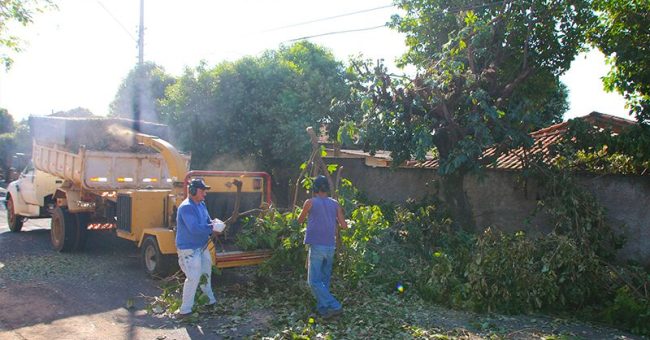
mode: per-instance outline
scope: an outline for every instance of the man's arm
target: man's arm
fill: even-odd
[[[339,205],[338,204],[337,211],[337,218],[338,224],[339,224],[341,229],[347,229],[348,227],[343,210],[343,208]]]
[[[303,223],[309,212],[311,208],[313,203],[312,203],[311,199],[307,199],[304,203],[301,213],[298,218],[298,223],[301,224]]]

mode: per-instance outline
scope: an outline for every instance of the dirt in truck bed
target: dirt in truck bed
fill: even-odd
[[[134,120],[119,118],[69,118],[46,116],[32,116],[29,120],[32,136],[37,142],[48,144],[55,144],[69,151],[76,153],[82,146],[89,150],[121,152],[153,153],[153,150],[134,143]],[[168,141],[170,137],[170,131],[167,125],[140,121],[140,132],[155,136]]]

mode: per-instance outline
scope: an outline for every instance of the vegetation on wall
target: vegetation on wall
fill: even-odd
[[[650,170],[650,127],[645,124],[638,124],[627,127],[616,133],[610,129],[602,129],[579,120],[572,120],[569,124],[569,128],[564,142],[557,146],[554,151],[560,158],[559,160],[564,167],[577,171],[587,171],[600,174],[626,174],[647,175]]]
[[[623,244],[605,222],[603,209],[565,172],[546,168],[535,177],[547,194],[540,202],[541,209],[552,218],[555,227],[549,234],[532,237],[520,231],[511,235],[493,227],[479,233],[470,233],[452,227],[452,220],[442,203],[432,199],[403,206],[382,206],[361,204],[347,214],[351,228],[341,232],[343,245],[338,251],[335,276],[345,290],[370,289],[380,294],[392,294],[396,287],[404,287],[422,299],[451,307],[487,312],[512,313],[544,312],[549,313],[572,312],[589,319],[602,321],[643,334],[650,332],[650,302],[648,292],[650,277],[641,267],[614,264],[613,252]],[[251,248],[262,246],[275,248],[274,257],[262,266],[262,276],[293,276],[297,281],[304,272],[305,251],[302,243],[304,228],[295,223],[296,212],[280,213],[276,211],[261,218],[248,220],[249,233],[240,238]],[[629,318],[621,324],[623,316]]]

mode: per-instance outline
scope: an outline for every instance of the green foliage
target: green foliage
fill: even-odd
[[[461,230],[457,230],[451,227],[452,221],[446,211],[440,207],[440,203],[434,200],[426,200],[417,204],[411,203],[395,209],[392,237],[395,245],[387,248],[389,250],[387,267],[399,268],[399,280],[414,287],[422,298],[445,305],[458,307],[463,305],[464,295],[463,285],[464,281],[465,264],[469,261],[471,248],[475,241],[473,236]]]
[[[4,133],[0,135],[0,173],[3,179],[8,179],[10,174],[9,173],[9,169],[12,165],[12,158],[15,153],[15,146],[14,141],[15,135],[12,133]],[[8,180],[5,181],[9,182]]]
[[[347,98],[349,90],[344,81],[345,74],[342,64],[336,60],[330,51],[308,42],[301,42],[267,51],[258,57],[247,57],[234,62],[225,62],[211,68],[204,64],[192,69],[188,69],[168,91],[162,109],[168,124],[177,127],[179,143],[181,148],[192,153],[192,168],[205,168],[268,171],[277,183],[277,201],[285,199],[288,180],[297,176],[298,165],[309,156],[310,144],[304,129],[309,126],[319,127],[323,123],[328,123],[332,129],[337,129],[339,119],[336,113],[330,112],[330,104],[335,99]]]
[[[602,51],[608,58],[608,62],[612,68],[604,80],[605,88],[611,91],[615,90],[625,97],[631,115],[635,116],[639,122],[650,124],[650,59],[647,48],[650,44],[650,3],[646,0],[593,0],[593,8],[598,14],[598,22],[589,32],[588,36],[591,43]]]
[[[447,174],[480,169],[492,161],[481,157],[487,147],[497,146],[497,152],[530,143],[528,131],[559,120],[566,107],[566,89],[557,78],[566,70],[584,42],[584,29],[594,18],[587,0],[550,2],[539,0],[510,3],[482,1],[403,0],[396,3],[405,13],[393,17],[390,26],[405,34],[409,50],[400,61],[402,65],[414,66],[418,73],[413,79],[390,75],[382,64],[375,64],[365,61],[354,61],[351,67],[353,90],[352,100],[361,110],[350,116],[348,120],[357,122],[361,146],[370,151],[389,150],[396,165],[413,158],[421,160],[435,146],[440,156],[440,173]]]
[[[493,311],[497,310],[512,313],[529,312],[539,310],[562,310],[578,308],[597,302],[607,277],[599,264],[596,256],[585,251],[569,237],[552,234],[535,239],[528,238],[521,232],[511,236],[489,229],[478,239],[473,259],[468,268],[468,285],[469,299],[475,309]]]
[[[147,312],[151,314],[164,314],[172,316],[180,309],[182,302],[182,295],[184,275],[180,271],[173,276],[172,276],[163,280],[160,287],[162,291],[158,296],[153,297],[147,306]],[[192,312],[193,313],[187,321],[194,322],[198,320],[198,312],[209,304],[209,298],[201,289],[197,289],[195,296],[193,309]],[[208,278],[206,274],[202,274],[200,281],[200,285],[207,283]]]
[[[272,257],[260,266],[261,273],[267,274],[274,271],[294,271],[298,273],[304,272],[304,266],[306,258],[305,249],[303,244],[304,236],[304,227],[297,223],[298,212],[294,212],[282,213],[272,208],[262,216],[255,218],[249,218],[245,220],[244,225],[236,240],[236,245],[243,250],[247,250],[270,249],[274,250]]]
[[[381,263],[383,247],[380,241],[382,236],[389,225],[385,219],[381,210],[378,206],[361,206],[352,211],[349,225],[349,229],[341,231],[342,248],[338,250],[338,254],[337,258],[338,262],[337,271],[344,279],[353,285],[357,284],[361,279],[374,272],[375,268]]]
[[[76,108],[65,111],[59,111],[51,114],[51,116],[60,117],[73,117],[77,118],[82,117],[93,117],[94,115],[89,109],[81,107]]]
[[[609,323],[618,325],[639,334],[650,334],[650,303],[647,297],[640,299],[637,294],[633,294],[628,287],[622,287],[617,290],[615,300],[604,310],[604,319]],[[649,277],[646,281],[650,281]]]
[[[29,132],[29,126],[26,120],[24,120],[16,124],[14,124],[12,116],[7,113],[5,121],[11,123],[11,131],[4,133],[0,133],[0,176],[6,179],[9,178],[10,170],[12,167],[18,171],[22,170],[26,165],[27,160],[25,159],[15,157],[17,153],[21,153],[25,155],[30,155],[32,150],[32,141]],[[2,112],[0,109],[0,119],[2,116]]]
[[[0,108],[0,134],[9,133],[13,132],[15,128],[15,125],[14,120],[12,116],[6,109],[2,108]]]
[[[608,128],[602,129],[580,120],[572,120],[569,124],[569,128],[565,140],[554,150],[559,157],[559,166],[574,170],[582,170],[602,174],[646,174],[650,168],[650,128],[646,125],[637,125],[629,126],[616,133]]]
[[[615,235],[612,229],[605,221],[605,211],[590,193],[578,185],[574,177],[568,171],[541,168],[537,168],[535,174],[538,181],[542,184],[545,195],[539,203],[541,209],[550,216],[553,222],[554,232],[558,235],[566,235],[576,242],[581,250],[598,256],[604,259],[613,259],[616,250],[622,246],[623,240]]]
[[[309,337],[319,333],[335,337],[343,332],[365,335],[426,334],[424,329],[409,326],[378,314],[376,303],[386,300],[391,305],[386,312],[394,313],[404,303],[416,303],[420,299],[456,308],[505,313],[526,313],[543,311],[554,313],[571,312],[616,325],[641,334],[647,334],[650,275],[641,268],[611,265],[607,262],[620,242],[604,221],[604,213],[592,197],[579,188],[571,177],[560,171],[536,168],[537,178],[547,194],[541,198],[540,207],[556,223],[552,233],[530,237],[522,232],[507,234],[491,228],[480,234],[474,234],[452,227],[454,223],[442,203],[432,199],[400,206],[362,204],[356,189],[345,179],[339,191],[341,202],[348,206],[349,229],[341,231],[342,246],[337,252],[333,285],[334,294],[342,298],[348,312],[361,313],[360,319],[347,320],[344,329],[325,327],[317,321],[309,321],[310,295],[304,283],[306,250],[303,244],[304,227],[295,222],[300,210],[284,213],[272,209],[260,217],[248,219],[236,242],[243,249],[273,249],[274,253],[270,260],[259,266],[257,279],[262,281],[266,297],[275,295],[274,302],[255,302],[278,308],[277,300],[292,312],[278,317],[277,325],[284,329],[273,338]],[[372,330],[355,328],[356,320],[372,325]],[[490,329],[490,324],[480,325],[481,329]]]
[[[10,53],[16,53],[21,51],[21,39],[13,35],[9,32],[9,27],[15,23],[26,26],[32,23],[34,14],[40,12],[50,9],[56,9],[57,7],[52,0],[2,0],[0,3],[0,63],[4,64],[5,69],[9,69],[13,61],[11,57]]]
[[[151,62],[146,62],[142,66],[136,65],[129,73],[123,81],[118,90],[113,101],[110,105],[109,116],[134,119],[134,112],[137,107],[140,111],[140,119],[145,121],[154,122],[166,122],[168,118],[161,113],[160,103],[165,97],[165,92],[168,87],[174,84],[176,80],[171,76],[166,73],[162,67]],[[138,91],[138,81],[140,81],[141,87]]]

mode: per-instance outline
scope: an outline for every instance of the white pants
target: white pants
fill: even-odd
[[[194,302],[196,290],[199,285],[202,274],[207,274],[207,283],[200,286],[201,290],[209,299],[210,304],[217,303],[212,291],[211,284],[211,271],[212,263],[210,253],[207,249],[200,248],[196,249],[177,249],[180,267],[186,277],[183,288],[182,304],[180,308],[180,313],[184,314],[191,313]]]

